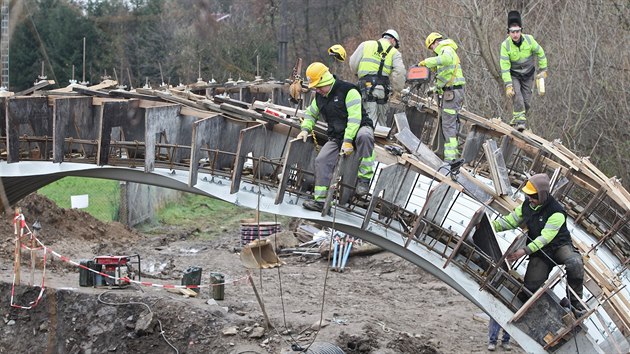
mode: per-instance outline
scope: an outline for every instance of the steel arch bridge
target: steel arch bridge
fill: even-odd
[[[624,348],[628,341],[627,291],[622,282],[628,262],[630,232],[627,225],[630,196],[616,179],[606,177],[585,158],[577,157],[558,142],[551,142],[527,132],[521,134],[498,120],[487,120],[468,112],[464,112],[466,141],[462,153],[468,165],[451,173],[429,147],[435,139],[437,108],[430,102],[415,96],[400,105],[403,112],[395,115],[396,140],[408,150],[400,156],[390,154],[382,145],[377,146],[378,172],[371,184],[371,195],[366,198],[353,197],[358,159],[350,158],[340,164],[340,178],[335,180],[336,206],[327,205],[334,213],[305,211],[301,206],[313,182],[314,149],[311,143],[291,138],[297,134],[301,110],[261,101],[250,105],[243,101],[282,96],[283,84],[264,83],[225,88],[226,95],[196,95],[190,92],[141,90],[135,92],[82,88],[69,92],[45,92],[39,95],[3,98],[2,109],[0,177],[6,194],[5,208],[45,185],[67,176],[93,177],[136,182],[205,195],[237,205],[271,213],[312,220],[363,239],[412,262],[448,284],[497,320],[527,352],[599,352]],[[554,194],[568,207],[572,225],[594,246],[585,250],[594,259],[596,251],[615,261],[617,279],[606,279],[587,263],[587,273],[591,281],[588,314],[567,324],[561,320],[566,314],[552,288],[562,281],[562,276],[554,277],[524,305],[517,296],[526,290],[509,269],[488,219],[517,205],[512,187],[523,183],[525,170],[553,174]],[[598,344],[586,329],[585,320],[601,313],[611,319],[615,327],[602,335],[605,340]],[[316,126],[316,139],[323,142],[325,126]]]

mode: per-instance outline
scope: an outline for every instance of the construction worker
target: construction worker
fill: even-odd
[[[578,297],[574,296],[567,290],[567,295],[575,315],[581,315],[585,309],[579,301],[583,294],[583,287],[584,267],[581,255],[573,245],[566,221],[566,212],[563,207],[550,193],[550,183],[549,178],[546,174],[542,173],[531,176],[522,190],[527,196],[526,200],[508,215],[493,221],[492,226],[497,232],[516,228],[522,224],[526,225],[528,230],[526,246],[513,252],[505,257],[509,261],[514,261],[526,255],[530,256],[524,279],[524,286],[533,293],[543,285],[554,267],[564,263],[568,285]],[[520,299],[526,301],[526,297]]]
[[[506,351],[511,351],[512,349],[510,342],[511,337],[510,337],[509,333],[504,330],[492,317],[490,317],[488,327],[488,351],[495,351],[496,349],[500,331],[504,331],[501,338],[501,348]]]
[[[359,166],[357,186],[354,194],[361,196],[369,193],[369,183],[374,173],[374,139],[372,123],[362,107],[360,94],[357,87],[350,83],[337,79],[322,62],[314,62],[307,68],[306,73],[309,88],[316,90],[316,96],[305,112],[305,118],[301,125],[301,131],[298,136],[306,142],[316,122],[320,117],[327,122],[328,127],[327,134],[329,139],[321,149],[315,160],[315,186],[312,200],[308,200],[303,203],[304,208],[315,211],[322,211],[337,159],[340,151],[346,155],[352,154],[356,148],[356,152],[362,158]]]
[[[340,44],[336,44],[328,48],[328,54],[331,59],[331,63],[337,62],[341,63],[345,62],[346,58],[346,52],[345,48],[341,45]]]
[[[388,106],[387,102],[392,91],[398,93],[403,89],[405,81],[406,71],[401,54],[398,50],[400,43],[399,35],[395,30],[390,29],[383,33],[381,39],[365,41],[360,44],[351,56],[349,62],[351,70],[357,75],[364,105],[370,119],[376,124],[386,126]]]
[[[444,160],[449,163],[452,163],[459,159],[460,153],[459,154],[457,134],[459,122],[458,117],[459,112],[462,108],[464,100],[464,92],[465,80],[459,58],[456,52],[457,44],[451,39],[446,38],[439,33],[433,32],[427,36],[425,42],[426,48],[436,53],[437,56],[427,58],[419,62],[418,66],[424,66],[437,72],[435,77],[436,83],[435,90],[441,97],[440,103],[441,111],[441,119],[442,131],[444,139]]]
[[[502,43],[500,47],[500,61],[501,75],[505,86],[505,90],[507,97],[512,98],[513,108],[512,119],[510,123],[519,131],[523,131],[526,127],[526,114],[530,107],[533,89],[534,79],[543,79],[547,77],[547,60],[543,49],[536,41],[532,35],[522,34],[522,21],[519,11],[510,11],[508,14],[508,36]],[[534,55],[538,58],[539,73],[535,75],[536,69]]]

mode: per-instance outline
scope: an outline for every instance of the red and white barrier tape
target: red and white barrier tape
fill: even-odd
[[[16,305],[14,302],[15,286],[15,282],[17,273],[15,270],[13,277],[11,293],[10,306],[17,308],[24,309],[31,309],[37,306],[43,295],[45,288],[46,261],[47,256],[47,250],[45,246],[41,247],[44,250],[43,255],[43,267],[41,287],[40,291],[37,298],[30,302],[28,306]]]

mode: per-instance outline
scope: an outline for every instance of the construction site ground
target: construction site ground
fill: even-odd
[[[240,245],[239,229],[229,230],[208,241],[195,236],[204,226],[203,220],[194,226],[177,228],[158,226],[145,235],[117,223],[104,223],[79,210],[60,209],[54,203],[39,195],[31,195],[20,202],[29,226],[37,218],[43,226],[38,237],[51,249],[72,260],[88,259],[107,254],[120,255],[141,254],[143,282],[180,285],[183,272],[191,266],[202,267],[202,285],[208,285],[210,272],[224,273],[227,283],[223,300],[213,303],[210,287],[203,287],[198,297],[187,297],[161,288],[135,285],[120,289],[79,287],[79,268],[48,254],[44,294],[37,306],[29,310],[10,307],[14,246],[12,218],[6,215],[0,229],[2,235],[0,301],[0,353],[34,352],[49,353],[176,353],[161,334],[181,353],[291,353],[291,344],[298,343],[304,348],[313,341],[333,343],[348,353],[485,353],[487,348],[487,320],[476,306],[428,273],[390,253],[350,257],[345,273],[328,271],[325,258],[309,256],[291,256],[281,258],[287,263],[278,269],[254,270],[252,275],[274,329],[264,329],[264,317],[235,249]],[[37,297],[40,288],[27,286],[30,279],[29,254],[24,250],[21,277],[22,286],[16,288],[14,303],[24,306]],[[41,285],[41,252],[33,282]],[[324,327],[317,331],[322,312]],[[516,344],[513,353],[525,353]]]

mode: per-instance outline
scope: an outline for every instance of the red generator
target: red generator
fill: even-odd
[[[94,286],[116,286],[120,287],[129,285],[129,281],[122,278],[135,279],[136,274],[132,265],[132,263],[137,263],[138,267],[138,277],[140,277],[140,257],[137,253],[136,255],[126,256],[113,256],[115,255],[97,256],[95,259],[95,264],[97,268],[100,268],[100,272],[107,274],[112,277],[106,277],[99,275],[95,275]],[[132,262],[132,258],[137,258],[137,261]]]

